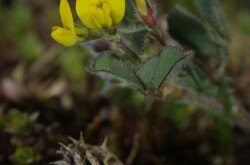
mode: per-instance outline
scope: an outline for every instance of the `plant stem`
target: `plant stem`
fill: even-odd
[[[138,62],[141,62],[141,60],[137,54],[131,49],[125,41],[126,40],[121,37],[119,42],[121,46],[122,44],[123,48],[124,48],[131,54],[133,59]]]
[[[158,41],[161,46],[166,46],[165,40],[163,38],[160,31],[157,27],[155,27],[151,29],[153,31],[150,32],[153,37]]]
[[[163,96],[162,99],[174,99],[184,103],[190,104],[196,107],[204,109],[209,111],[213,113],[216,113],[223,114],[227,112],[227,110],[222,102],[215,98],[204,95],[203,94],[179,85],[173,84],[166,84],[165,88],[178,88],[183,91],[181,94],[176,97],[175,98],[176,93],[174,89],[173,92],[169,93],[168,94]],[[232,111],[231,113],[233,117],[233,122],[243,130],[248,131],[250,130],[250,116],[249,112],[245,109],[237,99],[234,99],[233,104]]]

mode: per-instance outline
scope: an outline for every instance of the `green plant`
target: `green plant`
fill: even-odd
[[[70,23],[65,28],[65,23],[66,17],[61,13],[62,21],[65,29],[70,31],[69,38],[61,38],[65,32],[55,35],[57,29],[52,29],[52,37],[58,42],[66,46],[71,46],[79,42],[86,42],[95,40],[95,43],[101,42],[105,43],[106,47],[94,52],[95,56],[93,56],[86,68],[90,73],[100,76],[104,81],[108,81],[119,87],[123,86],[130,87],[144,94],[145,108],[145,114],[156,98],[164,102],[171,100],[176,103],[187,104],[197,108],[206,112],[212,117],[222,117],[227,124],[223,125],[229,130],[225,132],[225,139],[230,139],[230,130],[232,125],[236,124],[245,130],[250,128],[249,115],[241,103],[236,97],[229,83],[230,77],[226,72],[226,68],[228,64],[228,45],[230,41],[230,35],[222,13],[221,5],[219,0],[195,0],[191,7],[195,7],[197,11],[197,16],[181,6],[178,6],[169,13],[166,21],[168,24],[168,32],[161,27],[159,20],[157,18],[157,11],[156,2],[152,0],[136,1],[126,0],[126,5],[125,16],[120,24],[109,25],[107,20],[103,20],[103,26],[97,26],[94,28],[88,25],[84,25],[85,21],[81,25],[74,26],[73,22],[73,18],[67,18]],[[186,119],[187,114],[184,112],[177,114],[179,118],[172,117],[174,121],[179,122]],[[104,4],[98,6],[105,16],[110,17],[109,12],[105,13],[105,9]],[[167,38],[168,34],[179,44],[169,44],[171,40]],[[184,105],[182,108],[186,110],[190,107]],[[95,23],[101,20],[94,19]]]

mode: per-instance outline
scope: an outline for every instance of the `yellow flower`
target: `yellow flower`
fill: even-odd
[[[61,0],[60,3],[60,7],[59,7],[61,19],[63,26],[64,27],[54,26],[52,29],[51,37],[56,41],[61,44],[65,46],[70,46],[74,45],[77,41],[78,40],[75,29],[74,24],[72,13],[68,2],[67,0]]]
[[[124,16],[125,12],[125,0],[77,0],[76,3],[76,10],[77,14],[82,22],[84,24],[89,28],[93,29],[104,28],[111,28],[117,25],[121,21]]]

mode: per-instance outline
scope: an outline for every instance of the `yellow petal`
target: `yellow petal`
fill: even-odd
[[[105,21],[105,17],[103,12],[102,9],[101,9],[94,5],[93,4],[90,8],[90,11],[95,22],[95,24],[99,27],[97,28],[101,28],[104,27],[106,22]]]
[[[61,27],[56,27],[58,26],[52,28],[52,30],[51,37],[56,41],[61,44],[65,46],[72,46],[77,42],[77,38],[76,34],[72,31]]]
[[[106,3],[103,3],[102,7],[105,19],[107,27],[111,27],[112,25],[112,21],[113,23],[111,16],[111,8],[109,4],[105,2]]]
[[[125,0],[106,0],[106,2],[110,5],[111,9],[111,15],[113,22],[113,24],[117,25],[123,18],[125,13]]]
[[[59,7],[62,23],[64,28],[67,28],[73,31],[74,31],[74,25],[72,13],[68,2],[67,0],[61,0],[60,3],[60,7]]]
[[[92,5],[90,9],[90,11],[94,20],[96,24],[99,28],[107,28],[111,27],[112,23],[112,20],[110,16],[111,10],[111,9],[107,3],[105,3],[100,7],[96,5]]]
[[[98,28],[98,26],[95,22],[90,10],[92,5],[94,4],[98,4],[102,1],[100,0],[76,0],[76,12],[82,23],[88,27],[94,29]]]

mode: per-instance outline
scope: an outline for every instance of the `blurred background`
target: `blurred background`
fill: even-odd
[[[58,8],[59,0],[0,0],[0,7],[0,148],[0,164],[36,164],[43,165],[61,158],[55,153],[59,148],[58,142],[69,143],[68,136],[78,138],[82,131],[87,144],[101,144],[105,136],[109,137],[109,148],[125,162],[134,145],[139,144],[136,156],[132,164],[179,164],[248,165],[250,160],[250,136],[248,132],[230,124],[216,115],[212,117],[205,112],[188,105],[169,101],[164,102],[156,101],[152,107],[153,110],[148,113],[144,114],[144,96],[140,93],[126,87],[116,88],[108,93],[103,90],[104,83],[101,79],[86,72],[85,67],[90,57],[90,52],[88,48],[77,45],[69,48],[63,47],[52,40],[50,36],[52,26],[61,24]],[[230,59],[227,71],[232,78],[239,81],[233,86],[235,92],[246,108],[250,110],[250,0],[222,0],[223,9],[231,38],[229,47]],[[192,12],[196,12],[193,6],[192,0],[162,0],[157,2],[159,9],[159,17],[165,18],[177,3]],[[141,139],[136,141],[138,133]]]

